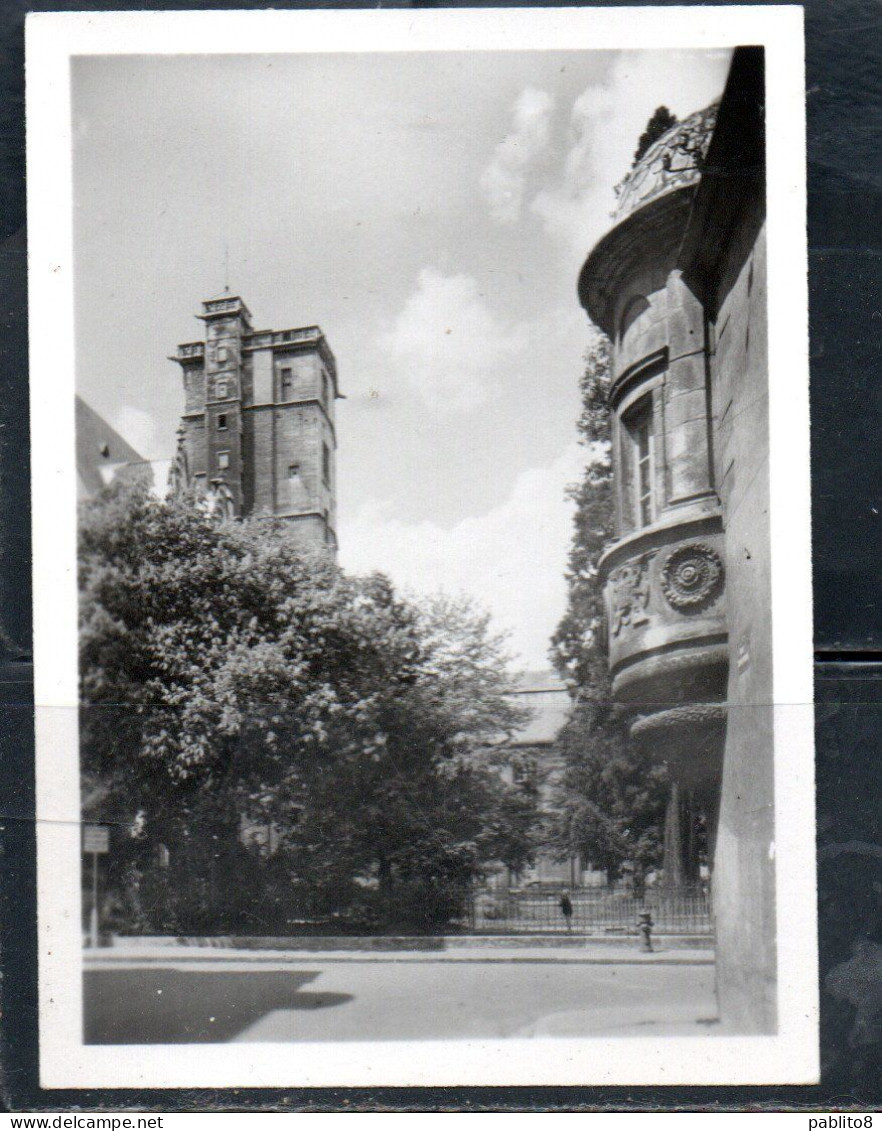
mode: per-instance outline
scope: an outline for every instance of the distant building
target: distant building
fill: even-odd
[[[513,784],[531,792],[541,809],[551,813],[554,803],[554,795],[564,767],[556,746],[557,735],[569,718],[572,708],[572,698],[565,685],[552,670],[526,672],[509,696],[511,702],[530,711],[529,720],[505,742],[506,760],[504,776]],[[590,861],[575,857],[565,860],[556,860],[547,855],[539,855],[531,866],[516,875],[509,872],[496,879],[509,887],[537,884],[579,886],[605,882],[606,874],[593,869]]]
[[[613,456],[617,536],[601,561],[608,625],[608,649],[614,696],[632,712],[632,737],[668,765],[674,784],[667,824],[666,870],[689,880],[698,870],[688,831],[700,811],[710,832],[717,945],[717,982],[723,1023],[743,1031],[773,1032],[776,1024],[776,971],[767,356],[763,52],[753,47],[736,49],[722,102],[688,117],[651,145],[621,186],[614,226],[591,251],[578,283],[583,306],[612,341]]]
[[[226,295],[203,302],[200,318],[205,324],[205,340],[181,344],[171,358],[181,366],[185,395],[177,455],[172,469],[173,489],[193,488],[206,493],[231,517],[284,518],[302,541],[336,548],[335,400],[339,397],[335,359],[319,326],[280,330],[253,330],[250,312],[240,297]]]
[[[150,483],[153,478],[152,465],[147,461],[126,441],[88,404],[79,396],[75,397],[75,409],[77,482],[77,498],[81,500],[93,497],[121,474],[127,477],[142,476]]]

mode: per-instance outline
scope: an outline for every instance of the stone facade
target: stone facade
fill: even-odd
[[[672,807],[695,806],[707,822],[712,855],[720,1006],[724,1024],[745,1033],[775,1031],[774,825],[769,546],[763,91],[763,55],[757,47],[736,50],[723,100],[678,124],[652,146],[621,186],[615,224],[590,253],[580,277],[580,297],[591,318],[612,339],[613,367],[610,396],[617,535],[601,561],[614,696],[632,713],[632,737],[668,764],[673,782]],[[680,877],[695,874],[695,861],[670,857],[665,870]]]
[[[230,516],[283,518],[302,542],[336,547],[335,401],[339,398],[335,360],[319,326],[276,331],[253,331],[250,312],[240,297],[228,295],[202,303],[206,340],[181,344],[171,359],[181,365],[185,398],[173,478],[176,489],[193,487],[210,495]]]
[[[529,711],[529,719],[504,743],[507,757],[503,772],[504,779],[532,793],[541,811],[549,812],[552,808],[555,789],[564,768],[556,747],[556,738],[572,712],[572,699],[566,686],[552,670],[540,670],[524,674],[509,697],[512,703]],[[575,858],[561,862],[539,852],[533,864],[518,874],[507,872],[504,878],[506,888],[520,887],[526,884],[543,884],[581,886],[583,874],[582,862]]]

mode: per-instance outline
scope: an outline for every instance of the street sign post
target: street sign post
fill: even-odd
[[[98,856],[109,852],[109,827],[97,825],[84,825],[83,830],[83,852],[92,854],[92,903],[90,915],[90,946],[97,949],[99,936],[98,890]]]

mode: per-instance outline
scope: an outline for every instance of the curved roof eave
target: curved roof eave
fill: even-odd
[[[598,242],[589,254],[578,278],[578,293],[581,304],[593,322],[610,337],[614,337],[614,304],[628,275],[637,270],[672,246],[676,247],[682,235],[696,187],[695,183],[673,188],[632,212],[610,229]]]

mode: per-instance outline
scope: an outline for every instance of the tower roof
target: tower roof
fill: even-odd
[[[718,102],[714,102],[673,127],[653,143],[617,188],[618,202],[611,227],[592,249],[580,274],[578,287],[580,300],[593,322],[609,336],[614,334],[614,302],[625,277],[658,248],[678,245],[687,222],[690,205],[701,177],[704,160],[716,123]]]
[[[228,316],[232,314],[241,314],[246,322],[250,327],[252,317],[248,307],[240,297],[227,292],[214,298],[202,301],[203,312],[195,317],[206,321],[217,317]]]
[[[75,399],[76,421],[76,454],[79,498],[86,498],[95,494],[109,483],[117,469],[125,465],[145,465],[145,460],[111,425],[84,400],[78,394]]]

